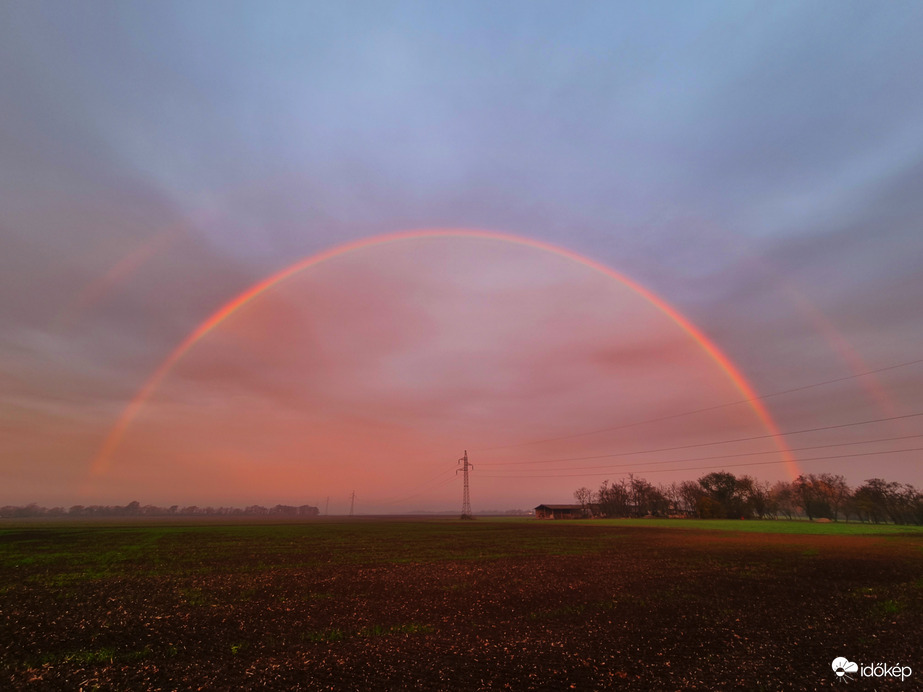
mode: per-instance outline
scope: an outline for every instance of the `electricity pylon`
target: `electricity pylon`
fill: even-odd
[[[469,488],[469,477],[468,472],[471,467],[473,470],[473,465],[469,463],[466,449],[464,456],[457,461],[464,466],[462,469],[456,469],[456,475],[459,470],[463,470],[463,501],[461,517],[462,520],[471,520],[474,518],[471,511]]]

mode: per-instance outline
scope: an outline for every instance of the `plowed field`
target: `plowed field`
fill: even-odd
[[[633,526],[598,526],[576,522],[500,521],[316,521],[304,524],[248,525],[18,526],[0,530],[0,689],[207,690],[528,690],[821,689],[841,683],[829,665],[838,655],[860,663],[908,664],[915,671],[909,679],[852,677],[853,689],[912,689],[923,680],[923,535],[816,536],[696,531]]]

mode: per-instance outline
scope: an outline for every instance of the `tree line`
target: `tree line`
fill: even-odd
[[[199,516],[267,516],[290,517],[315,517],[319,515],[319,508],[309,505],[293,506],[278,504],[269,508],[259,505],[252,505],[244,508],[234,507],[200,507],[195,505],[162,507],[153,505],[141,505],[137,500],[124,505],[74,505],[67,509],[60,507],[46,508],[33,503],[23,506],[0,506],[0,518],[59,517],[136,517]]]
[[[857,521],[867,523],[923,524],[923,493],[911,485],[872,478],[853,490],[843,476],[829,473],[801,475],[792,482],[779,481],[774,484],[747,476],[737,476],[724,470],[707,474],[696,480],[655,486],[643,478],[633,476],[614,482],[604,481],[596,492],[583,486],[574,492],[574,497],[583,507],[585,516],[618,517],[640,517],[645,516],[750,519],[805,517],[809,519]]]

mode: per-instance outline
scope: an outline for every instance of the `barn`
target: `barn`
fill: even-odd
[[[534,508],[536,519],[577,519],[587,516],[587,510],[583,505],[577,504],[542,504]]]

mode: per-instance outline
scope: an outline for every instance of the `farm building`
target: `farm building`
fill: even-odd
[[[588,510],[583,505],[577,504],[542,504],[534,508],[536,519],[573,519],[582,518],[588,514]]]

